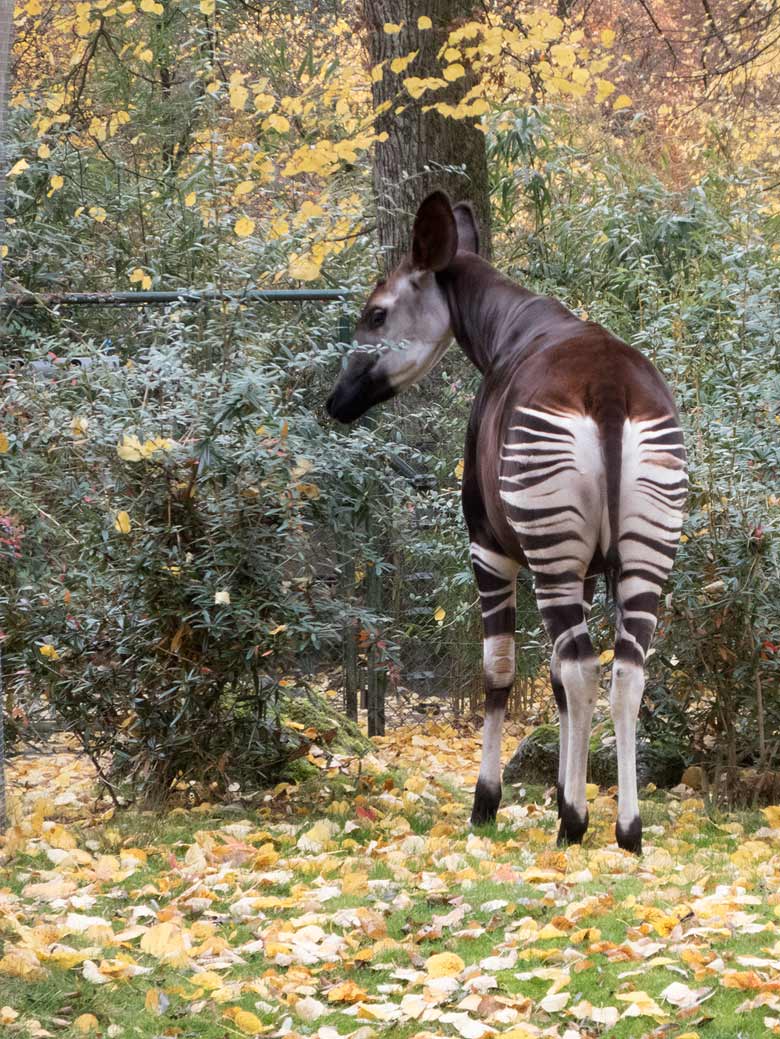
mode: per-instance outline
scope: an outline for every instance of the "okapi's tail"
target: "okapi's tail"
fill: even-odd
[[[623,407],[616,407],[604,417],[602,429],[602,445],[606,478],[607,514],[609,529],[609,541],[607,550],[604,555],[605,563],[605,576],[608,593],[617,609],[618,584],[622,565],[619,552],[620,524],[620,503],[623,450],[623,433],[626,415]]]

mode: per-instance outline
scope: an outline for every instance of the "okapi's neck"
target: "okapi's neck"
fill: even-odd
[[[580,321],[557,301],[537,295],[513,282],[475,254],[464,253],[458,255],[446,269],[437,275],[438,282],[446,296],[450,312],[453,335],[472,362],[483,374],[510,355],[517,358],[541,348],[542,340],[538,333],[550,320],[559,323]]]

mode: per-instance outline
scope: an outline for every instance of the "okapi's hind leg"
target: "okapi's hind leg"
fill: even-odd
[[[554,648],[551,659],[550,668],[552,689],[559,715],[559,758],[556,790],[557,798],[558,818],[562,818],[568,749],[569,727],[568,705],[560,671],[560,662]],[[586,620],[591,610],[598,575],[591,575],[584,581],[583,596],[583,609]]]
[[[637,719],[645,684],[645,662],[656,626],[659,597],[674,560],[683,522],[683,512],[687,491],[683,437],[676,417],[666,416],[644,421],[627,422],[623,434],[623,460],[617,593],[617,627],[610,696],[610,703],[615,729],[618,764],[618,813],[616,835],[618,845],[628,851],[640,853],[642,848],[642,826],[639,810],[636,770],[636,735]]]
[[[587,829],[589,820],[585,793],[590,733],[599,680],[599,664],[588,633],[586,616],[589,605],[585,599],[585,580],[569,573],[549,574],[536,572],[535,576],[537,603],[553,643],[553,667],[559,687],[564,693],[566,708],[566,724],[561,728],[565,736],[565,768],[559,774],[563,779],[563,790],[559,804],[560,826],[558,836],[558,844],[580,843]]]
[[[501,798],[501,734],[507,701],[513,685],[515,672],[515,655],[516,579],[519,568],[518,564],[502,554],[472,542],[471,549],[472,561],[480,597],[483,625],[483,656],[485,687],[485,714],[481,766],[475,794],[471,818],[472,825],[479,825],[495,819]]]

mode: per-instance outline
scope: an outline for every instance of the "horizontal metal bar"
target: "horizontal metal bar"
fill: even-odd
[[[215,290],[194,291],[185,289],[169,291],[138,291],[97,293],[36,293],[0,294],[0,309],[12,309],[40,306],[132,306],[166,304],[180,302],[199,304],[224,301],[239,302],[295,302],[347,300],[358,295],[351,289],[334,289],[296,289],[250,290],[243,292],[231,292]]]

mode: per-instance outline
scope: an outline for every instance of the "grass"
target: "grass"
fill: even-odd
[[[108,1039],[175,1037],[218,1039],[241,1035],[312,1034],[329,1027],[342,1036],[368,1025],[376,1036],[460,1035],[458,1020],[420,1022],[405,1002],[425,993],[434,1014],[468,1013],[472,1021],[506,1032],[513,1023],[504,1008],[531,1002],[514,1023],[621,1039],[672,1039],[686,1034],[708,1039],[766,1036],[765,1016],[780,1016],[780,984],[776,878],[780,873],[780,846],[759,812],[708,816],[699,800],[682,803],[659,791],[641,802],[648,840],[641,860],[621,853],[612,844],[612,802],[603,796],[591,806],[592,824],[583,848],[556,849],[557,820],[541,789],[527,788],[526,799],[540,808],[518,821],[509,812],[476,831],[467,829],[469,789],[436,781],[436,763],[420,757],[369,776],[347,775],[285,793],[258,809],[124,813],[95,825],[88,811],[54,829],[22,805],[11,850],[0,861],[0,930],[5,953],[0,968],[0,1017],[12,1035],[104,1036]],[[666,1014],[621,1017],[611,1028],[593,1022],[591,1007],[628,1009],[620,995],[645,992]],[[661,993],[674,981],[712,992],[700,1005],[685,1011],[664,1001]],[[441,952],[456,954],[452,995],[435,988],[425,963]],[[103,918],[118,937],[109,941],[101,928],[80,933],[68,924],[72,914]],[[465,1003],[474,972],[494,978],[488,998]],[[95,969],[51,958],[61,947],[86,951]],[[540,1006],[558,977],[568,1005],[547,1013]],[[144,945],[147,932],[168,924],[171,946]],[[479,966],[489,957],[518,956],[509,968]],[[61,899],[42,896],[39,884],[66,884]],[[68,850],[52,848],[46,836],[65,831]],[[397,1020],[376,1020],[395,1005],[408,1008]],[[345,981],[353,985],[334,1003],[327,997]],[[183,935],[187,948],[171,962],[167,957]],[[740,965],[739,956],[763,957],[765,965]],[[146,972],[115,980],[130,963]],[[647,957],[638,952],[648,940],[656,943]],[[743,1006],[760,995],[767,1005]],[[740,891],[755,899],[755,905],[741,902]]]

